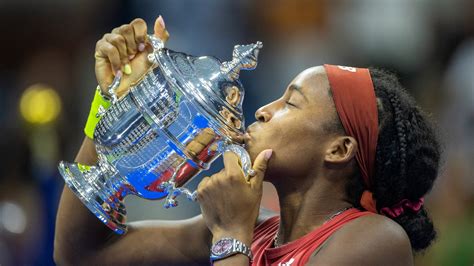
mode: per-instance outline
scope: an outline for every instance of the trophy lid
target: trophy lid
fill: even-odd
[[[155,50],[155,58],[168,81],[177,87],[184,94],[189,98],[193,98],[211,115],[234,131],[241,132],[245,131],[244,119],[242,105],[244,94],[244,89],[239,79],[239,74],[241,69],[249,70],[256,69],[258,53],[263,46],[261,42],[256,43],[247,45],[235,45],[233,52],[233,57],[231,61],[223,62],[212,56],[203,56],[197,57],[165,48]]]

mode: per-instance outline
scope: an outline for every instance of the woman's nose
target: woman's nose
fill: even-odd
[[[271,117],[271,113],[265,108],[267,106],[263,106],[256,111],[255,116],[256,120],[260,122],[266,122],[270,121]]]

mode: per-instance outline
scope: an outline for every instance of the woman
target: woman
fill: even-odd
[[[176,265],[209,264],[209,258],[216,265],[266,265],[413,265],[413,253],[427,248],[436,234],[423,206],[423,196],[430,190],[437,175],[440,153],[439,145],[434,133],[423,113],[405,92],[394,76],[383,71],[326,65],[305,70],[292,81],[281,98],[258,109],[256,113],[257,122],[249,126],[243,139],[254,164],[255,175],[247,178],[242,175],[237,156],[231,153],[224,154],[224,169],[211,177],[205,177],[198,186],[198,198],[203,215],[182,221],[151,221],[130,223],[128,233],[122,236],[115,235],[94,217],[66,187],[61,198],[56,227],[55,260],[60,264],[149,264]],[[101,89],[106,88],[115,74],[122,75],[126,83],[132,83],[146,70],[146,23],[138,19],[107,34],[96,44],[96,75]],[[271,182],[278,192],[281,211],[279,215],[259,212],[263,180]],[[96,156],[92,141],[86,137],[75,161],[87,164],[94,163]],[[160,15],[155,24],[155,35],[164,40],[169,36]],[[233,245],[238,252],[227,251]]]

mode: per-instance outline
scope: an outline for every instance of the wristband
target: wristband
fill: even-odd
[[[95,138],[94,137],[94,131],[98,122],[99,122],[102,116],[106,110],[110,107],[111,103],[111,102],[102,95],[100,87],[101,86],[97,86],[97,88],[95,92],[94,98],[91,104],[91,106],[89,114],[84,130],[85,135],[91,139]]]

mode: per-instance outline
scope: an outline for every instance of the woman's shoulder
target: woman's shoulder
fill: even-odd
[[[362,216],[348,223],[337,232],[342,237],[353,237],[357,236],[360,237],[365,236],[366,238],[373,237],[377,237],[395,239],[409,243],[409,239],[404,229],[397,223],[393,220],[385,216],[377,214],[371,214]]]
[[[413,265],[413,256],[409,239],[403,228],[393,220],[381,215],[374,214],[360,217],[346,224],[333,235],[323,249],[310,259],[309,264],[317,263],[324,265],[338,265],[348,263],[355,265],[389,265],[393,264],[400,265]]]

